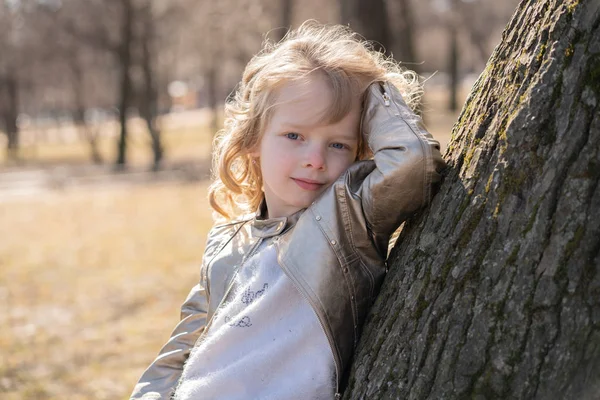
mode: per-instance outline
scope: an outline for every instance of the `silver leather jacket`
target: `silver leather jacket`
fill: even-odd
[[[386,271],[386,257],[390,236],[404,220],[428,202],[432,195],[432,184],[441,180],[438,172],[444,165],[437,141],[421,127],[420,120],[406,105],[397,89],[389,83],[373,83],[366,94],[361,128],[373,154],[373,159],[356,162],[306,209],[294,216],[293,226],[283,217],[263,220],[252,216],[214,227],[210,231],[204,255],[199,284],[192,289],[181,310],[181,320],[155,360],[143,374],[132,395],[132,399],[168,399],[180,378],[185,361],[227,292],[237,267],[263,238],[273,236],[281,268],[291,279],[315,311],[331,346],[336,367],[338,392],[343,373],[348,366],[359,339],[362,324],[369,309],[376,297]]]

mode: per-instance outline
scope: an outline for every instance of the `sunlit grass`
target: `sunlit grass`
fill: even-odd
[[[0,205],[0,324],[0,349],[0,399],[110,399],[125,398],[145,367],[154,357],[178,319],[178,309],[188,291],[196,282],[206,234],[211,225],[211,218],[206,199],[206,182],[184,186],[172,184],[159,186],[101,189],[83,192],[70,192],[17,202],[5,202]]]

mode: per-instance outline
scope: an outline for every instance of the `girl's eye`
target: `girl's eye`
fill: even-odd
[[[333,143],[332,146],[333,147],[337,149],[341,149],[340,150],[347,148],[346,147],[344,144],[340,143]]]
[[[300,136],[296,133],[287,133],[285,136],[290,139],[293,140],[297,140],[299,137]]]

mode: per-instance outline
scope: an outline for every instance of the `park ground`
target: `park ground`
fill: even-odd
[[[85,162],[87,149],[84,143],[38,145],[29,148],[27,165],[9,165],[0,158],[0,335],[0,399],[125,399],[143,370],[154,357],[178,320],[178,309],[190,288],[195,284],[206,235],[212,223],[206,192],[209,182],[210,134],[204,125],[187,125],[165,131],[168,161],[164,170],[156,174],[147,171],[150,159],[147,141],[141,134],[131,140],[131,167],[125,172],[115,173],[110,164],[96,167]],[[459,114],[444,111],[444,91],[431,90],[426,99],[426,122],[429,129],[445,148],[450,139],[450,131]],[[107,161],[113,159],[113,139],[101,142],[101,149]]]

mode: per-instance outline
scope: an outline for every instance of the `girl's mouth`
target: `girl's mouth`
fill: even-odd
[[[325,184],[314,181],[292,178],[293,181],[304,190],[315,191],[320,189]]]

